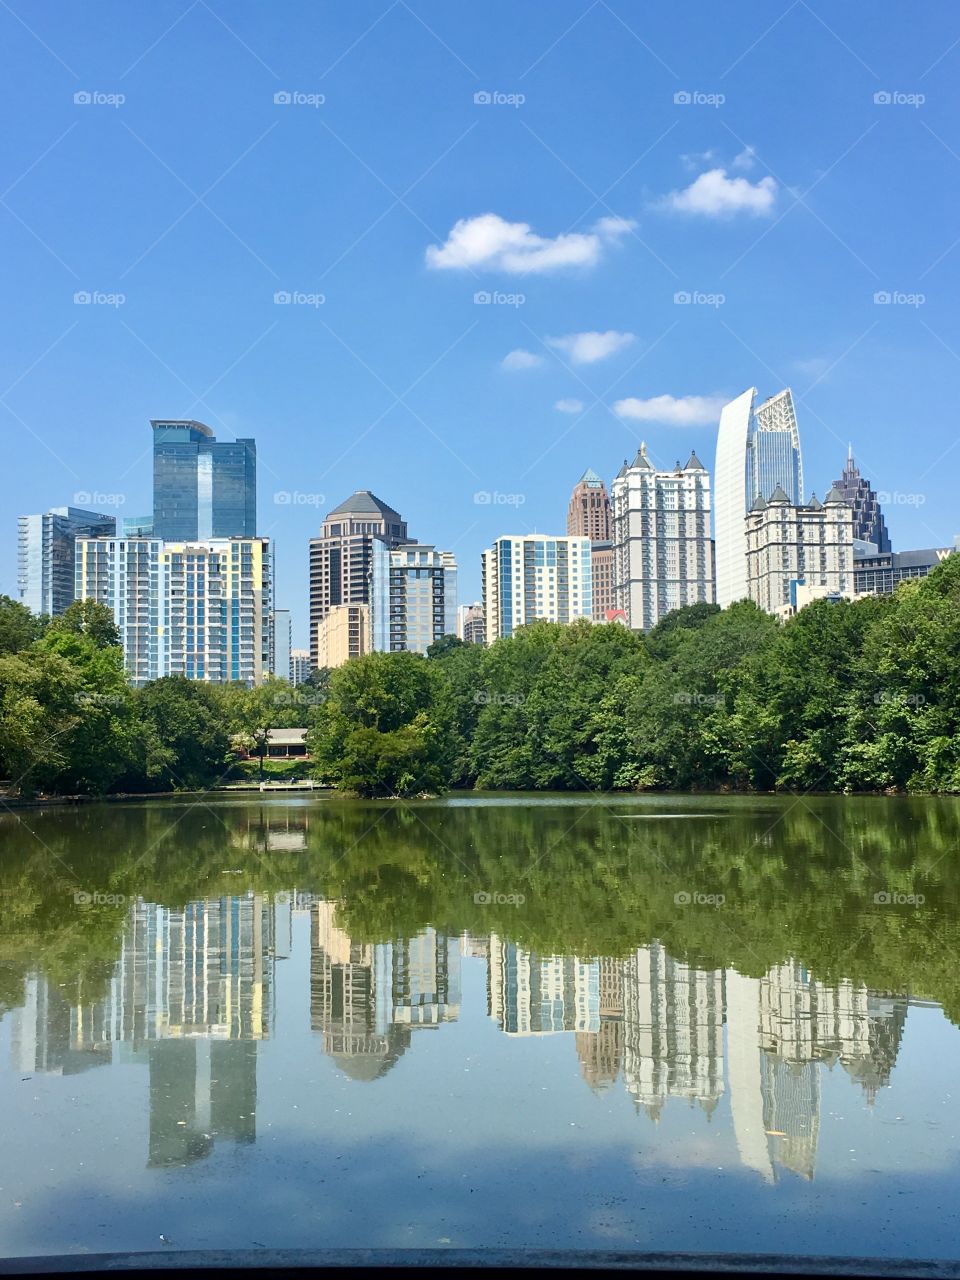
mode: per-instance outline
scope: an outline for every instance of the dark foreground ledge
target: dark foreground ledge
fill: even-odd
[[[915,1277],[933,1280],[960,1280],[960,1261],[754,1254],[699,1254],[520,1249],[342,1249],[280,1250],[265,1248],[252,1250],[169,1251],[134,1253],[52,1255],[21,1258],[0,1258],[0,1276],[39,1275],[50,1277],[92,1273],[123,1272],[148,1278],[158,1271],[229,1273],[249,1269],[287,1277],[294,1273],[346,1273],[361,1267],[372,1271],[417,1268],[456,1270],[475,1268],[580,1271],[613,1270],[637,1271],[651,1277],[710,1274],[789,1277]]]

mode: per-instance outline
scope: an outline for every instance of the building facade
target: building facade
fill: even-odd
[[[291,648],[291,682],[295,687],[308,681],[311,669],[309,649]]]
[[[467,644],[485,644],[485,628],[483,608],[482,602],[475,602],[471,604],[459,605],[457,611],[457,637]]]
[[[613,608],[623,610],[632,629],[648,631],[672,610],[715,599],[713,550],[710,533],[711,492],[709,475],[694,452],[684,467],[678,462],[673,471],[658,471],[650,461],[643,443],[632,465],[625,462],[613,483]]]
[[[236,681],[252,686],[260,684],[271,671],[273,547],[267,538],[223,539],[189,543],[163,542],[158,539],[95,538],[77,540],[75,589],[77,598],[95,600],[111,608],[120,634],[128,677],[135,686],[171,674],[217,683]]]
[[[320,537],[310,540],[310,646],[313,665],[320,666],[318,651],[319,626],[330,610],[339,605],[368,604],[371,580],[371,567],[375,540],[379,538],[392,548],[413,542],[407,535],[407,525],[400,515],[368,490],[360,490],[327,514],[323,522]]]
[[[604,481],[591,469],[587,469],[574,488],[569,502],[567,520],[567,535],[572,536],[587,537],[592,541],[609,542],[611,538],[612,520],[610,499]]]
[[[340,604],[329,609],[317,628],[315,665],[320,668],[332,669],[341,666],[351,658],[361,656],[370,651],[370,606],[366,604]]]
[[[590,539],[583,537],[556,537],[534,534],[501,537],[482,554],[483,604],[487,645],[501,637],[511,635],[516,628],[539,619],[568,623],[579,617],[592,618],[592,572]]]
[[[153,510],[152,536],[164,541],[179,542],[225,538],[254,538],[257,532],[256,481],[256,444],[252,438],[242,438],[234,442],[218,442],[210,428],[194,420],[152,420],[153,440]]]
[[[931,548],[897,553],[890,551],[883,553],[871,551],[865,555],[856,550],[854,561],[854,590],[856,594],[867,594],[878,595],[891,594],[901,582],[925,577],[953,552],[953,548]]]
[[[74,507],[61,507],[37,514],[20,516],[18,520],[18,593],[20,602],[37,615],[59,616],[75,598],[75,542],[78,537],[112,536],[116,530],[116,521],[114,517]]]
[[[851,446],[848,450],[848,457],[840,479],[833,484],[854,511],[854,538],[872,544],[879,554],[891,553],[892,547],[877,494],[866,479],[862,477],[855,463]]]
[[[768,502],[758,496],[746,520],[748,596],[763,610],[779,616],[788,616],[813,598],[852,596],[854,592],[853,511],[836,488],[831,490],[822,504],[815,496],[804,507],[792,504],[783,490],[777,488]]]
[[[426,654],[428,647],[446,635],[455,635],[457,622],[457,566],[452,552],[438,551],[435,547],[416,543],[391,549],[386,541],[376,538],[372,549],[369,605],[371,649],[381,652],[409,651]]]
[[[757,388],[750,388],[723,408],[720,420],[714,478],[716,586],[716,602],[723,608],[748,595],[746,529],[745,516],[758,495],[767,500],[778,486],[795,505],[801,503],[803,490],[803,469],[798,426],[791,392],[787,388],[757,406]]]
[[[275,609],[273,615],[273,659],[271,665],[272,674],[288,681],[292,680],[292,627],[290,611],[286,609]]]

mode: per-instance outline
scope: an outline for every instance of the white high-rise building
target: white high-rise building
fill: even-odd
[[[430,545],[408,542],[392,549],[386,539],[373,538],[370,562],[369,621],[372,650],[384,652],[410,651],[425,654],[429,646],[446,635],[455,635],[457,625],[457,566],[453,552],[438,550]]]
[[[614,605],[624,612],[632,629],[649,631],[669,612],[687,605],[714,601],[714,572],[710,522],[711,495],[709,475],[694,452],[684,467],[678,463],[672,471],[658,471],[652,464],[642,443],[633,464],[625,463],[612,485]]]
[[[530,534],[499,537],[493,546],[482,553],[483,605],[487,645],[493,644],[498,638],[511,635],[516,628],[537,620],[568,623],[579,617],[592,618],[592,591],[591,541],[588,537]]]
[[[716,601],[722,608],[748,595],[746,529],[745,516],[758,495],[768,501],[778,486],[795,505],[802,501],[803,475],[798,425],[791,391],[787,388],[758,405],[756,388],[750,388],[722,409],[717,446],[714,483],[716,582]]]
[[[745,520],[747,555],[747,581],[749,598],[766,611],[781,616],[788,616],[810,600],[827,596],[852,596],[854,591],[854,512],[837,488],[832,489],[822,504],[814,494],[804,507],[790,502],[786,493],[778,486],[768,502],[758,495]]]
[[[272,644],[272,543],[266,538],[232,538],[193,543],[164,542],[154,538],[101,538],[78,538],[76,544],[76,599],[92,599],[110,607],[120,633],[128,677],[136,686],[172,673],[216,683],[239,681],[251,686],[260,684],[270,671]]]

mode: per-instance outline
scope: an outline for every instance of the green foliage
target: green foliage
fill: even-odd
[[[47,623],[47,619],[36,616],[22,604],[5,595],[0,595],[0,656],[14,654],[28,648],[42,635]]]

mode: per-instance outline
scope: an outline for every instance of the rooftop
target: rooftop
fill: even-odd
[[[338,515],[375,515],[390,518],[402,522],[402,518],[397,511],[386,504],[369,490],[356,490],[350,497],[326,514],[328,519]]]

